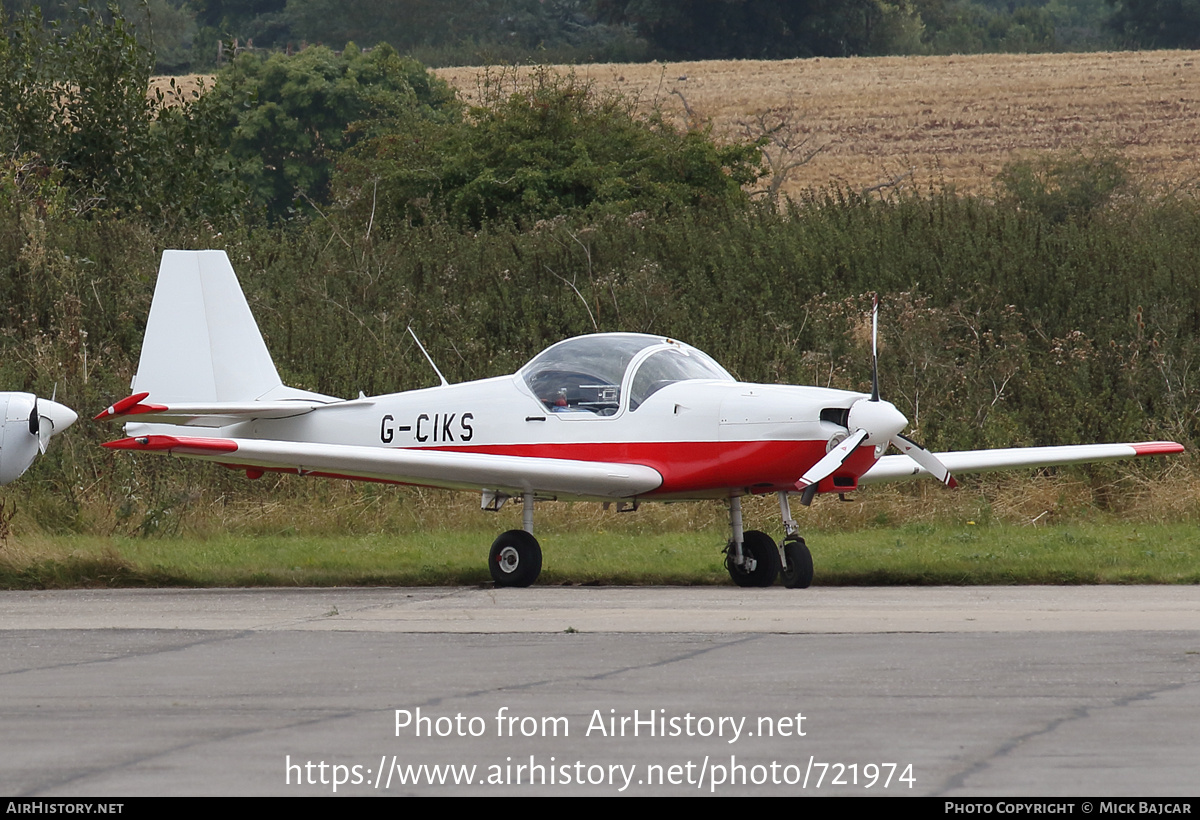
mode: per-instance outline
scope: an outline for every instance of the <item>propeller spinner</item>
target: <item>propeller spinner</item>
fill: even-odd
[[[835,473],[860,446],[893,445],[948,487],[956,487],[957,483],[948,469],[935,455],[901,433],[907,426],[908,420],[892,403],[881,400],[879,391],[877,334],[878,326],[878,296],[873,298],[872,325],[872,389],[870,398],[859,400],[852,405],[847,415],[847,429],[853,432],[804,473],[795,486],[802,492],[801,501],[807,507],[815,496],[819,482]]]

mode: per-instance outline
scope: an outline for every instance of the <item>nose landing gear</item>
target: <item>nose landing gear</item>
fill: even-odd
[[[814,572],[811,552],[798,532],[798,526],[791,516],[787,492],[778,492],[778,497],[785,530],[784,542],[779,545],[767,534],[756,530],[742,531],[741,497],[731,497],[729,502],[732,537],[725,550],[725,566],[733,582],[740,587],[769,587],[779,578],[788,589],[807,588],[812,584]]]

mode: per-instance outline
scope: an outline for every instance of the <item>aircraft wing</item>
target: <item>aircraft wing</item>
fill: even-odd
[[[659,472],[644,465],[498,455],[439,450],[430,448],[395,448],[230,438],[209,438],[167,435],[148,435],[117,440],[102,445],[114,449],[168,453],[211,461],[236,469],[279,471],[470,490],[495,490],[515,495],[530,492],[559,497],[602,499],[632,498],[653,491],[663,483]]]
[[[1154,442],[1097,444],[964,451],[936,453],[937,458],[954,474],[977,473],[1009,469],[1032,468],[1123,459],[1144,456],[1175,454],[1185,451],[1183,446],[1174,442],[1159,441]],[[872,468],[859,478],[859,484],[878,483],[931,476],[906,455],[883,456]]]

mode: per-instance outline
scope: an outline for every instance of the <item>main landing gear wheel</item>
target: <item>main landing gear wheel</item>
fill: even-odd
[[[786,559],[786,566],[781,568],[780,576],[785,587],[791,589],[805,589],[811,585],[814,573],[812,555],[803,538],[796,537],[792,540],[785,540],[784,547],[784,555]]]
[[[775,582],[780,570],[780,561],[777,547],[771,536],[759,531],[745,531],[743,535],[742,553],[747,560],[755,562],[753,568],[748,570],[745,566],[739,566],[734,563],[734,543],[730,543],[727,548],[726,568],[735,584],[741,587],[769,587]]]
[[[511,530],[501,534],[492,544],[489,556],[489,568],[492,578],[498,587],[527,587],[534,583],[540,573],[542,562],[542,554],[539,544],[533,535],[523,530]]]

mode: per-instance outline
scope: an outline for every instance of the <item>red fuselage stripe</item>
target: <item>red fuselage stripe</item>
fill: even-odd
[[[651,494],[678,494],[724,488],[752,487],[765,492],[777,489],[794,489],[795,480],[826,453],[826,443],[822,441],[741,441],[737,442],[619,442],[453,446],[433,448],[453,452],[467,452],[522,457],[567,459],[583,461],[635,464],[651,467],[663,475],[663,484]],[[861,447],[834,476],[859,477],[874,464],[873,448]],[[828,480],[821,485],[822,492],[830,489]]]

